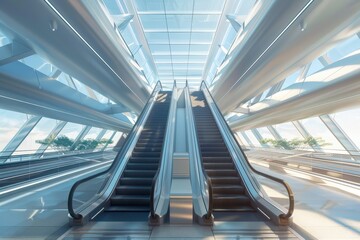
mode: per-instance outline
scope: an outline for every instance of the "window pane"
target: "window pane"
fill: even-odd
[[[102,129],[100,128],[92,127],[90,130],[83,139],[96,139],[99,134],[100,133]]]
[[[57,69],[52,64],[48,62],[37,54],[27,57],[22,59],[21,62],[30,67],[48,76],[51,76]]]
[[[306,75],[306,76],[310,76],[324,67],[318,59],[315,59],[311,64],[311,65]]]
[[[119,140],[122,135],[122,132],[117,132],[113,138],[112,139],[112,143],[111,143],[106,147],[113,147],[117,145],[115,144],[117,144]]]
[[[61,137],[71,140],[69,141],[74,141],[76,137],[77,137],[84,127],[84,125],[82,125],[74,123],[67,123],[60,133],[58,134],[57,138]],[[70,142],[68,141],[62,141],[57,145],[49,147],[46,151],[47,152],[52,152],[62,150],[60,151],[68,150],[71,146],[71,144],[67,144]]]
[[[258,130],[263,139],[267,138],[268,139],[273,139],[273,140],[275,139],[268,129],[269,128],[263,127],[261,128],[256,129]]]
[[[360,41],[359,37],[355,34],[355,35],[348,39],[338,44],[331,50],[326,54],[334,61],[337,61],[346,56],[350,54],[355,51],[360,49]]]
[[[25,114],[11,111],[2,109],[0,109],[0,151],[2,151],[8,143],[15,135],[27,120],[27,115]]]
[[[340,126],[341,128],[348,136],[354,143],[359,149],[360,147],[360,128],[359,124],[360,120],[360,108],[356,108],[358,109],[354,109],[336,113],[330,115]]]
[[[57,123],[58,122],[54,119],[45,118],[43,117],[34,128],[21,144],[16,150],[13,155],[22,154],[32,154],[36,152],[36,151],[42,144],[36,141],[39,141],[47,139],[46,138],[55,127]]]
[[[297,71],[288,77],[286,79],[283,84],[281,89],[284,89],[291,85],[295,83],[300,73],[300,70]]]
[[[303,139],[302,135],[301,135],[292,123],[288,122],[289,123],[284,123],[276,125],[273,125],[273,126],[278,132],[281,136],[283,138],[287,140],[291,140],[296,138],[301,139]]]
[[[314,137],[319,139],[320,140],[324,141],[324,145],[320,147],[326,152],[333,153],[347,154],[347,153],[340,143],[337,140],[324,124],[318,117],[314,117],[314,118],[305,119],[300,121],[304,126],[309,133]]]
[[[257,139],[252,132],[253,131],[248,130],[246,131],[245,132],[245,133],[249,138],[252,144],[257,147],[261,147],[261,145]]]
[[[245,139],[243,135],[245,133],[241,132],[237,132],[237,135],[240,139],[242,143],[246,146],[250,146],[253,144],[251,144]]]

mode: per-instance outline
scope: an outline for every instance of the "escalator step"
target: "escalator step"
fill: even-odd
[[[157,170],[130,170],[126,169],[123,174],[124,177],[128,178],[132,177],[139,178],[143,177],[145,178],[154,177],[154,174],[155,176]]]
[[[238,177],[211,177],[211,181],[213,185],[218,185],[222,184],[227,185],[242,185],[242,182],[240,178]]]
[[[140,157],[131,157],[128,162],[129,163],[142,163],[155,164],[157,165],[160,160],[160,157],[156,158]]]
[[[206,171],[208,175],[210,178],[215,177],[238,177],[238,173],[237,172],[235,169],[219,169],[209,170],[207,169]]]
[[[152,186],[129,186],[123,185],[125,186],[117,186],[116,189],[116,194],[121,195],[150,195],[151,187]]]
[[[213,208],[216,209],[227,209],[225,208],[232,209],[238,209],[245,205],[250,206],[250,198],[245,195],[223,195],[217,196],[219,195],[214,195],[213,198]]]
[[[153,178],[132,178],[122,177],[119,182],[120,186],[123,185],[130,186],[128,185],[135,186],[151,186]]]
[[[145,195],[113,195],[111,198],[111,205],[118,205],[137,206],[148,206],[150,202],[150,200],[149,196]]]
[[[206,170],[209,169],[234,169],[234,167],[233,163],[224,163],[220,162],[218,163],[204,163],[204,167]]]
[[[114,205],[116,206],[111,206],[106,209],[105,211],[110,212],[148,212],[150,211],[150,207],[148,206],[128,206],[126,205],[118,206]]]
[[[215,195],[219,195],[224,194],[222,195],[231,194],[244,194],[245,192],[245,190],[243,186],[227,186],[221,185],[223,186],[217,187],[213,186],[213,194]]]
[[[127,170],[157,170],[158,168],[158,164],[156,163],[128,163],[126,167]]]

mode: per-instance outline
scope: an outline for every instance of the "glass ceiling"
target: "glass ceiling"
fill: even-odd
[[[134,0],[135,6],[157,69],[158,77],[164,84],[171,83],[175,80],[180,83],[187,80],[190,82],[201,82],[203,72],[211,46],[220,18],[225,1],[212,0],[202,1],[185,0],[177,1],[168,1],[158,0],[154,1],[138,0]]]
[[[203,79],[210,84],[213,80],[219,67],[226,55],[230,47],[240,32],[236,31],[228,19],[229,15],[241,15],[242,19],[246,18],[255,5],[255,0],[239,1],[197,0],[135,0],[131,1],[109,0],[101,0],[115,23],[120,19],[129,16],[133,17],[124,28],[119,29],[119,33],[126,43],[139,67],[143,69],[145,77],[150,85],[154,85],[157,80],[161,81],[164,87],[171,87],[175,79],[180,86],[187,80],[191,87],[198,87]]]

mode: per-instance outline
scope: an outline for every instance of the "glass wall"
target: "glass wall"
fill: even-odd
[[[41,146],[43,141],[47,138],[49,134],[56,125],[58,122],[57,120],[46,118],[43,117],[24,140],[21,144],[16,150],[13,154],[14,155],[28,154],[32,154],[36,152],[37,149]]]
[[[1,109],[0,110],[0,151],[4,150],[5,147],[27,120],[29,116],[26,114],[7,110]]]

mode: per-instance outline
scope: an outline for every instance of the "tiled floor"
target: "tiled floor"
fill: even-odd
[[[109,238],[114,239],[149,239],[154,240],[159,239],[163,240],[168,239],[207,239],[211,240],[228,239],[298,239],[290,230],[285,227],[281,227],[269,226],[268,224],[260,222],[256,223],[252,222],[231,223],[227,222],[216,222],[213,227],[200,226],[196,224],[189,225],[173,224],[166,224],[156,227],[149,227],[146,222],[136,222],[129,224],[129,223],[99,222],[94,222],[82,227],[78,227],[71,230],[59,238],[62,239],[68,240],[77,239],[105,239]]]
[[[226,223],[216,222],[214,227],[203,227],[196,225],[165,225],[153,228],[144,223],[132,224],[108,223],[92,223],[82,228],[76,228],[77,234],[68,232],[67,200],[68,192],[73,183],[77,179],[66,179],[62,182],[48,186],[40,186],[25,192],[0,198],[0,239],[54,239],[61,236],[71,239],[81,237],[101,239],[105,237],[113,239],[247,239],[253,237],[254,232],[260,230],[264,237],[276,239],[287,239],[293,236],[291,232],[272,227],[267,224],[258,225],[253,222],[249,225],[243,222],[239,225],[238,223]],[[360,198],[334,188],[327,182],[313,177],[278,169],[269,169],[258,165],[258,168],[265,172],[271,173],[283,178],[292,186],[295,194],[296,206],[294,214],[294,223],[311,237],[319,239],[360,239]],[[277,200],[287,206],[287,200],[281,187],[268,181],[260,179],[263,183],[266,191]]]

